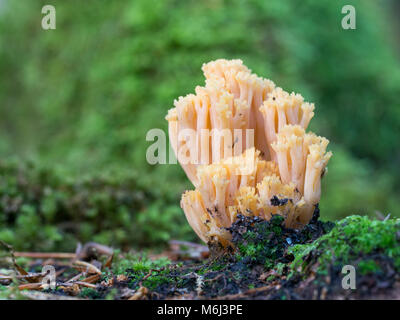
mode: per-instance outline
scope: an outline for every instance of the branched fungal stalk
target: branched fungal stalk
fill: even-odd
[[[332,152],[325,152],[329,141],[312,133],[306,133],[307,126],[314,115],[314,104],[306,103],[300,94],[288,93],[278,87],[271,81],[257,76],[239,60],[228,60],[220,59],[203,65],[202,69],[206,79],[204,87],[197,86],[194,93],[174,101],[175,108],[168,111],[169,134],[172,147],[180,164],[195,187],[195,191],[188,191],[183,194],[181,204],[190,225],[200,238],[206,242],[216,240],[224,245],[229,245],[229,234],[226,229],[235,221],[237,215],[258,216],[267,220],[276,214],[283,216],[287,227],[300,228],[309,222],[315,207],[319,203],[321,192],[321,178]]]

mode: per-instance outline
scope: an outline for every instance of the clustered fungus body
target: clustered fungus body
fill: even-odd
[[[169,135],[172,147],[184,171],[195,187],[195,190],[185,192],[182,196],[181,205],[192,228],[203,241],[207,242],[216,240],[224,245],[229,244],[230,235],[227,230],[235,220],[238,214],[246,216],[257,216],[266,220],[277,214],[283,216],[286,227],[300,229],[310,221],[315,207],[319,202],[321,193],[321,179],[328,161],[333,153],[325,151],[329,141],[306,130],[310,121],[314,115],[314,104],[306,103],[300,94],[288,93],[278,87],[271,81],[257,76],[239,60],[228,60],[220,59],[203,65],[202,69],[206,79],[204,87],[197,86],[194,93],[174,101],[175,107],[168,111]]]

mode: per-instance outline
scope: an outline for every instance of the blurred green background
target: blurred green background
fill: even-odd
[[[329,164],[329,172],[324,179],[321,212],[323,219],[337,219],[351,214],[374,215],[376,211],[398,215],[400,203],[400,46],[399,3],[393,0],[326,1],[314,0],[230,0],[147,0],[117,1],[95,0],[0,0],[0,238],[10,243],[18,250],[73,250],[77,241],[95,241],[124,248],[132,246],[157,246],[172,238],[196,240],[179,207],[180,194],[190,186],[178,164],[151,166],[146,162],[146,132],[152,128],[168,128],[164,116],[178,96],[193,92],[195,86],[204,82],[201,70],[202,63],[219,58],[239,58],[257,74],[271,79],[285,90],[298,92],[316,105],[316,113],[310,129],[329,138],[334,155]],[[57,14],[57,29],[45,31],[41,27],[41,7],[46,4],[54,4]],[[356,8],[356,30],[343,30],[341,9],[347,3]]]

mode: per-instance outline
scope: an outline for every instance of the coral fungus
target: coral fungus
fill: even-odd
[[[312,133],[306,133],[307,126],[314,114],[314,104],[306,103],[301,95],[293,93],[289,94],[269,80],[256,76],[239,60],[228,60],[220,59],[203,65],[202,69],[206,78],[205,87],[196,86],[195,94],[191,94],[174,101],[175,108],[169,110],[167,117],[171,144],[179,162],[195,187],[195,191],[188,191],[183,194],[181,204],[190,225],[203,241],[216,240],[223,244],[229,243],[229,234],[227,230],[235,220],[238,214],[246,216],[256,216],[268,220],[275,214],[283,216],[287,227],[300,228],[309,222],[315,207],[320,200],[322,176],[328,161],[332,154],[325,151],[329,141]]]

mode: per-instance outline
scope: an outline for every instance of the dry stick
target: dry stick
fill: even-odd
[[[0,275],[0,280],[11,280],[15,279],[20,280],[28,280],[28,281],[32,280],[36,280],[41,278],[45,275],[41,273],[38,274],[18,275],[9,276],[5,275]]]
[[[97,286],[93,284],[81,281],[76,281],[75,284],[77,284],[81,286],[87,287],[95,289]]]
[[[42,289],[42,283],[28,283],[26,284],[22,284],[18,286],[19,290],[33,290]]]
[[[75,253],[56,253],[52,252],[48,253],[40,252],[14,252],[15,257],[22,257],[40,259],[73,259],[77,256],[76,255]]]
[[[112,253],[109,257],[104,265],[104,268],[111,268],[112,263],[113,261],[114,253]]]
[[[139,283],[138,282],[139,287],[142,287],[142,283],[151,276],[153,272],[159,272],[165,270],[165,267],[163,267],[159,269],[150,269],[147,275],[146,275],[141,279]]]
[[[82,272],[80,273],[68,280],[65,282],[68,283],[73,282],[79,279],[80,277],[85,275],[86,273],[84,272]]]
[[[76,253],[54,252],[14,252],[14,256],[17,257],[35,258],[40,259],[52,259],[50,258],[59,259],[74,259],[78,256]],[[89,242],[83,246],[81,251],[85,251],[92,248],[96,249],[99,253],[107,255],[112,255],[113,253],[111,248],[93,242]],[[12,247],[7,244],[6,245],[3,241],[3,245],[7,247],[7,249],[12,250]]]
[[[0,280],[14,280],[12,279],[21,280],[26,280],[31,283],[35,284],[39,280],[46,276],[46,273],[27,273],[29,274],[17,275],[4,275],[0,274]],[[56,272],[56,276],[58,276],[62,274],[66,269],[64,268]]]
[[[236,294],[221,296],[216,298],[216,300],[234,300],[240,298],[247,297],[245,296],[250,295],[261,292],[266,291],[269,289],[271,289],[271,286],[262,286],[264,287],[253,288],[255,289],[250,289],[244,292]]]
[[[145,287],[141,287],[127,300],[139,300],[146,296],[148,293],[148,289]]]
[[[100,275],[99,274],[95,274],[95,275],[90,276],[80,281],[83,282],[88,283],[92,283],[98,281],[100,279]]]
[[[215,281],[224,276],[224,274],[220,273],[222,274],[220,274],[213,278],[204,280],[204,282],[208,282]]]
[[[100,274],[102,273],[98,268],[91,264],[83,261],[78,260],[73,263],[78,266],[82,266],[87,268],[87,272]]]
[[[60,276],[60,275],[66,271],[67,269],[68,268],[64,267],[62,268],[58,271],[56,273],[56,277]]]
[[[19,273],[23,275],[28,275],[28,273],[21,267],[16,263],[15,255],[14,254],[14,250],[12,246],[1,240],[0,239],[0,244],[2,245],[10,252],[12,261],[15,268],[18,272]]]
[[[35,284],[36,283],[45,277],[47,273],[45,272],[43,273],[30,273],[26,275],[17,275],[16,274],[15,279],[20,280],[26,280],[31,283]],[[66,269],[67,268],[63,268],[56,272],[56,277],[60,276]],[[1,276],[0,278],[1,280]]]

